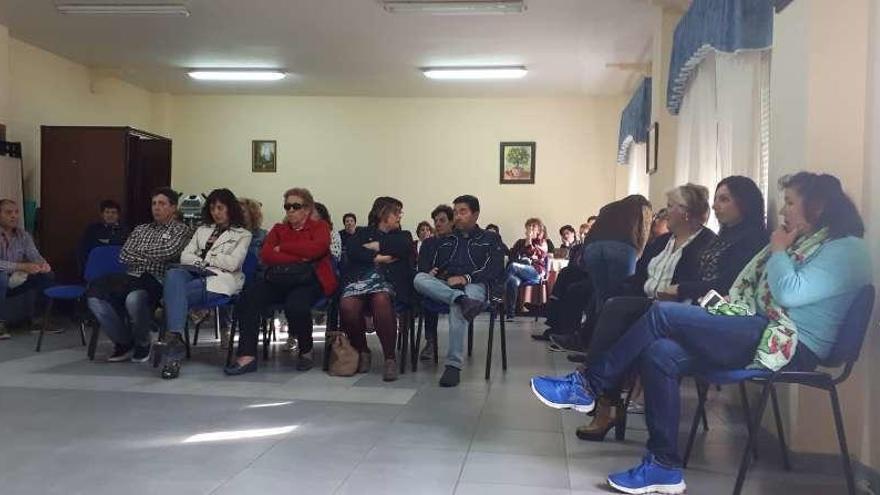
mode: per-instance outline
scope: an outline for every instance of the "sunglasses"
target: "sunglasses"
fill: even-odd
[[[285,203],[284,206],[285,211],[289,211],[292,210],[296,211],[300,210],[304,208],[304,205],[300,203]]]

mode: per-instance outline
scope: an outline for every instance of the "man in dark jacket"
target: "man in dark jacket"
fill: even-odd
[[[90,224],[87,228],[81,241],[78,252],[78,258],[80,270],[84,270],[86,261],[91,250],[96,247],[103,246],[116,245],[123,246],[129,234],[129,229],[120,220],[120,215],[121,209],[118,203],[112,200],[104,200],[100,204],[101,221]]]
[[[486,308],[488,285],[497,282],[504,273],[504,257],[499,236],[493,232],[480,229],[477,224],[480,210],[479,200],[475,196],[465,195],[454,199],[454,217],[455,229],[453,233],[437,241],[429,272],[421,271],[415,276],[414,284],[416,291],[426,297],[449,306],[449,344],[445,370],[439,382],[441,387],[456,387],[460,380],[460,371],[463,365],[464,342],[469,322]]]

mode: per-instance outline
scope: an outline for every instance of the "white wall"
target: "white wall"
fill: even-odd
[[[153,128],[153,96],[149,92],[116,79],[96,75],[83,66],[10,37],[5,45],[0,31],[0,65],[3,61],[5,48],[9,63],[9,108],[6,120],[8,140],[22,142],[25,173],[25,197],[38,199],[39,139],[41,125],[78,125],[133,126],[149,131]],[[2,68],[0,68],[0,93],[3,85]]]
[[[568,222],[577,226],[615,196],[616,132],[625,98],[581,99],[326,98],[257,96],[172,96],[173,185],[188,194],[228,185],[236,194],[262,200],[267,220],[280,217],[283,190],[295,186],[307,186],[318,200],[326,203],[338,225],[344,212],[353,210],[363,222],[374,197],[389,194],[405,202],[405,227],[413,229],[438,203],[448,203],[460,193],[478,195],[482,204],[481,224],[499,223],[504,239],[511,243],[521,233],[524,220],[531,215],[544,219],[556,240],[558,228]],[[536,185],[499,185],[499,143],[503,141],[536,141]],[[278,173],[251,173],[251,143],[252,139],[273,139],[278,141]]]

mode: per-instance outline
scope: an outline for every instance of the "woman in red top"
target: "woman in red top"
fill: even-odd
[[[293,187],[284,194],[285,222],[276,224],[267,235],[260,251],[260,259],[266,267],[265,278],[256,282],[245,290],[239,308],[241,331],[237,360],[223,370],[229,375],[238,375],[253,371],[257,369],[256,356],[260,320],[270,305],[283,304],[290,331],[295,334],[299,348],[296,369],[304,372],[313,366],[312,351],[313,346],[311,308],[323,296],[329,296],[335,293],[338,284],[331,261],[329,227],[326,222],[310,219],[315,200],[307,189]],[[297,270],[298,275],[294,277],[273,276],[274,267],[308,264],[304,270]]]

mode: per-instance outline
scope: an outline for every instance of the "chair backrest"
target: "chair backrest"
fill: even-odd
[[[259,263],[257,253],[249,250],[243,262],[242,271],[245,276],[245,284],[248,285],[252,282],[256,274]]]
[[[853,302],[840,328],[836,342],[829,356],[821,365],[828,367],[837,367],[845,364],[852,365],[858,358],[868,329],[870,325],[875,299],[875,289],[873,285],[867,285],[860,290]]]
[[[111,245],[113,246],[99,246],[94,248],[89,252],[84,273],[84,278],[87,283],[103,276],[113,273],[125,273],[126,267],[119,259],[121,250],[121,246]]]

